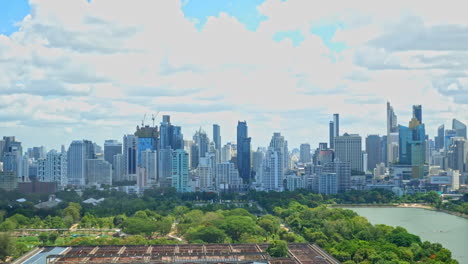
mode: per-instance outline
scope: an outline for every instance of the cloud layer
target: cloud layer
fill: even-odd
[[[31,12],[20,22],[18,31],[8,36],[0,35],[0,128],[3,135],[16,135],[28,146],[44,144],[56,148],[77,138],[88,138],[100,143],[109,138],[121,138],[124,133],[132,133],[145,113],[171,114],[174,124],[182,125],[185,138],[191,138],[195,129],[202,127],[210,133],[213,122],[220,124],[224,142],[234,140],[237,120],[247,120],[254,146],[266,145],[274,131],[283,132],[293,148],[306,141],[315,144],[328,141],[328,123],[333,113],[341,113],[342,131],[362,134],[385,133],[385,104],[387,100],[394,104],[401,123],[409,122],[411,105],[422,104],[428,133],[433,135],[437,126],[454,118],[468,122],[468,19],[459,1],[434,3],[419,1],[393,1],[386,6],[374,1],[328,1],[319,5],[309,0],[267,0],[248,11],[262,18],[249,25],[248,20],[222,11],[207,17],[200,22],[184,13],[185,2],[141,0],[137,2],[120,0],[30,0]]]

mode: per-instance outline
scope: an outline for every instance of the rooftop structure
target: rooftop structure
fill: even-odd
[[[303,263],[318,264],[333,264],[340,263],[317,246],[312,244],[300,243],[289,243],[288,257],[280,258],[272,258],[266,251],[268,244],[195,244],[173,245],[131,246],[85,246],[63,247],[45,247],[37,249],[18,259],[16,263],[55,263],[59,264],[84,263],[261,263],[284,264],[299,264]]]

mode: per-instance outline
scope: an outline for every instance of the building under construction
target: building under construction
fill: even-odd
[[[273,258],[266,251],[268,244],[195,244],[173,245],[131,246],[83,246],[61,247],[44,247],[38,248],[18,259],[15,263],[47,263],[66,264],[89,263],[260,263],[283,264],[335,264],[339,262],[314,244],[300,243],[290,243],[288,246],[288,256],[281,258]]]

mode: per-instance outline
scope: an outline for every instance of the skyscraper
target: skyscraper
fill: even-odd
[[[205,131],[203,131],[200,127],[199,131],[197,131],[193,137],[194,142],[198,149],[198,158],[206,157],[206,153],[209,152],[209,145],[210,141]]]
[[[370,135],[366,137],[366,145],[367,161],[367,165],[369,165],[365,169],[372,172],[376,166],[378,164],[382,162],[381,153],[382,155],[381,146],[381,137],[378,135]]]
[[[182,149],[179,149],[172,152],[172,186],[179,192],[190,192],[189,180],[188,163],[188,153]]]
[[[70,145],[67,152],[67,158],[68,162],[67,169],[68,184],[73,185],[80,186],[84,186],[86,183],[86,178],[87,166],[86,159],[95,159],[94,148],[93,143],[88,140],[74,140]]]
[[[121,143],[116,140],[105,140],[104,145],[104,160],[105,160],[111,164],[113,163],[114,157],[114,156],[118,154],[122,154],[122,143]]]
[[[306,143],[300,145],[300,162],[305,163],[307,163],[311,161],[310,144]]]
[[[220,126],[217,124],[213,124],[213,140],[215,144],[215,146],[217,150],[221,150],[221,143]]]
[[[262,181],[262,186],[263,190],[270,191],[283,191],[283,186],[282,182],[284,177],[283,161],[283,157],[284,153],[280,148],[275,148],[270,146],[266,154],[265,158],[263,162]]]
[[[237,127],[237,166],[239,171],[239,175],[243,180],[245,184],[250,183],[251,169],[250,153],[251,145],[251,139],[248,135],[248,129],[246,121],[243,122],[239,121]]]
[[[461,137],[454,137],[456,138],[452,138],[452,142],[449,148],[447,153],[448,163],[448,168],[455,170],[457,170],[461,173],[468,171],[468,164],[464,164],[467,162],[468,154],[468,141],[465,139]]]
[[[456,136],[459,137],[466,139],[467,139],[467,126],[463,123],[456,119],[453,119],[452,122],[452,129],[456,131]]]
[[[173,150],[169,149],[160,149],[157,154],[158,164],[157,168],[158,170],[158,182],[160,187],[168,187],[172,186],[172,173],[171,175],[172,169],[172,155]]]
[[[419,122],[420,124],[424,123],[422,121],[422,106],[420,105],[413,105],[413,117],[415,117]]]
[[[135,181],[136,179],[138,163],[138,158],[137,156],[139,152],[138,151],[139,141],[137,136],[133,135],[125,135],[123,139],[123,146],[124,166],[125,170],[124,172],[124,176],[125,180]]]
[[[356,134],[350,134],[346,133],[342,136],[335,137],[335,160],[339,160],[341,162],[349,162],[352,170],[359,172],[363,172],[362,142],[362,140],[360,136]]]
[[[329,123],[329,144],[331,149],[334,149],[334,135],[335,131],[334,127],[334,123],[335,122],[331,121]]]
[[[398,133],[397,116],[395,115],[393,107],[391,106],[389,102],[387,102],[387,158],[386,162],[387,166],[391,163],[397,162],[396,161],[396,159],[397,153],[394,152],[395,148],[398,148],[398,143],[393,140],[398,138],[397,133]]]
[[[183,149],[184,147],[184,141],[181,127],[179,126],[175,126],[171,124],[170,116],[168,115],[164,115],[163,120],[160,125],[160,148],[163,149]]]
[[[340,114],[336,113],[333,115],[334,131],[334,137],[340,136],[339,129],[339,115]]]
[[[435,149],[438,150],[443,149],[444,147],[445,129],[445,128],[443,124],[439,126],[437,130],[437,135],[435,139]]]
[[[424,175],[425,151],[426,147],[425,138],[425,131],[424,124],[419,123],[416,117],[413,117],[410,122],[408,127],[403,126],[399,125],[399,164],[408,165],[412,165],[412,178],[422,178]]]

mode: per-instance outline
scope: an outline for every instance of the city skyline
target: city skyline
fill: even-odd
[[[376,2],[339,3],[335,2],[320,3],[319,9],[313,1],[281,0],[240,1],[232,6],[228,1],[141,1],[138,6],[129,1],[71,0],[65,5],[58,0],[30,1],[21,0],[12,2],[2,1],[0,17],[0,67],[10,70],[0,72],[0,100],[4,102],[0,116],[0,131],[5,135],[16,135],[27,147],[39,144],[55,149],[76,139],[90,139],[102,145],[105,139],[120,139],[121,135],[131,133],[145,114],[161,113],[172,116],[189,134],[201,127],[210,134],[213,123],[221,125],[224,142],[236,140],[235,129],[237,120],[247,120],[253,147],[267,145],[272,132],[281,132],[295,148],[306,141],[312,145],[327,141],[328,123],[333,113],[341,113],[340,133],[385,134],[385,102],[390,101],[401,121],[411,119],[411,105],[423,105],[427,133],[432,137],[441,123],[449,126],[452,118],[468,123],[468,93],[465,62],[468,20],[457,2],[429,3],[422,1],[395,1],[384,8]]]

